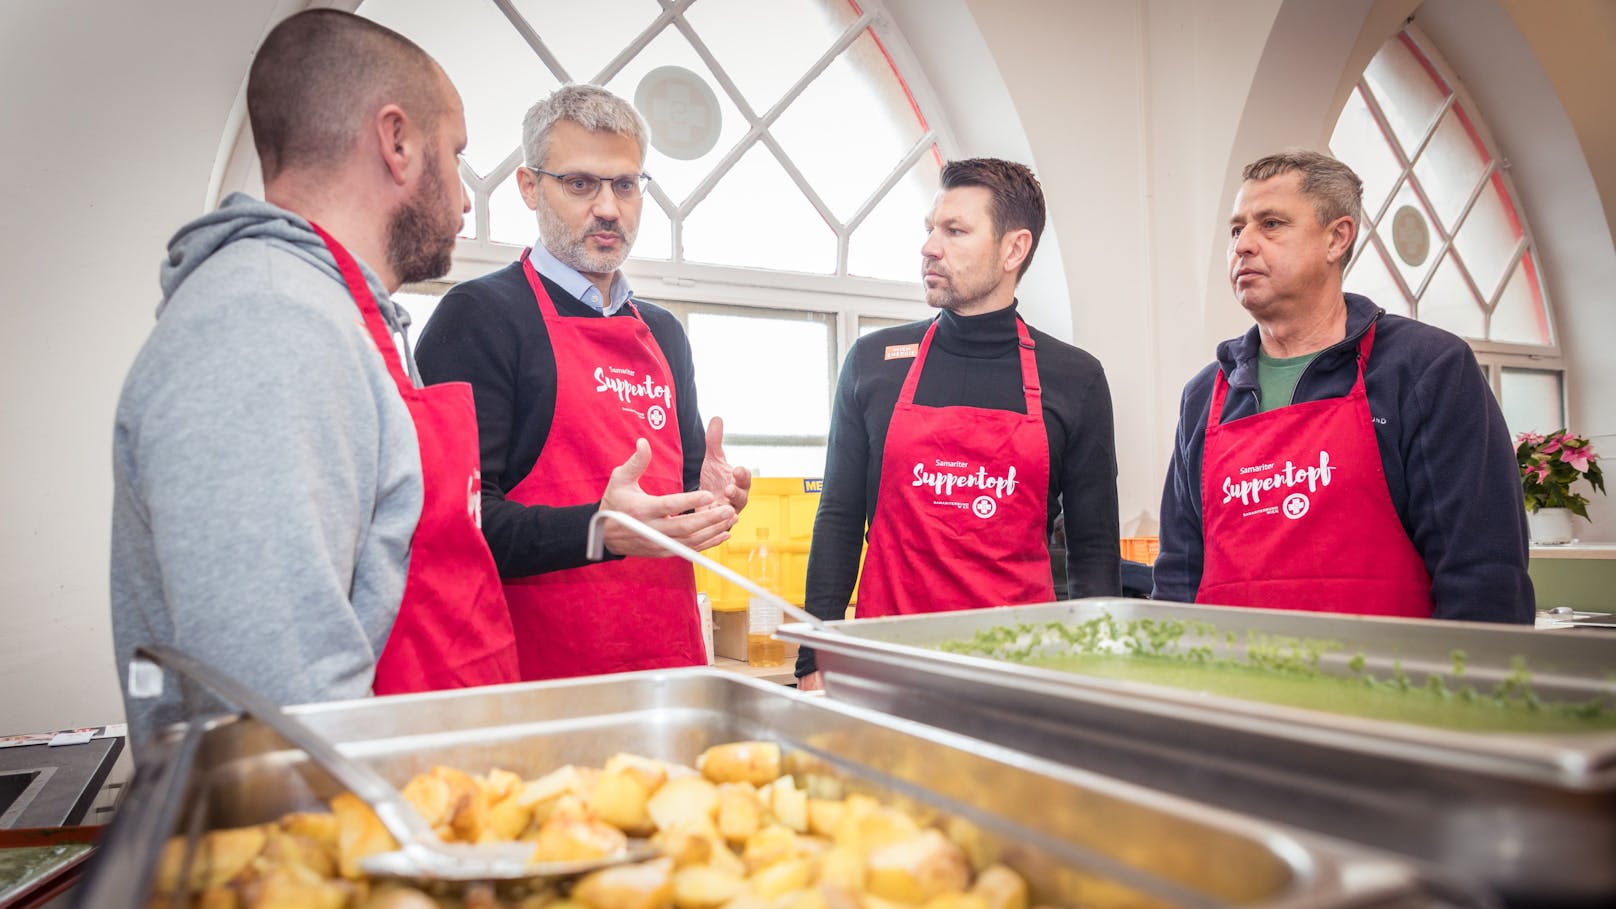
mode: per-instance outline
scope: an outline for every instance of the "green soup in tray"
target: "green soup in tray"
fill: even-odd
[[[1346,653],[1339,643],[1250,632],[1220,634],[1209,623],[1145,618],[1122,621],[1104,615],[1081,623],[1051,622],[989,628],[967,639],[943,642],[936,649],[1107,679],[1160,685],[1207,694],[1373,719],[1476,732],[1547,733],[1590,732],[1616,730],[1616,680],[1601,693],[1577,701],[1540,697],[1533,687],[1530,667],[1523,658],[1514,659],[1509,674],[1482,679],[1466,672],[1464,652],[1456,650],[1442,671],[1406,671],[1399,663],[1383,669],[1372,668],[1362,654]]]

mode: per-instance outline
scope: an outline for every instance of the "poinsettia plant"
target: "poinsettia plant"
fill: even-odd
[[[1594,490],[1604,494],[1605,486],[1597,455],[1586,438],[1575,436],[1563,429],[1546,435],[1527,432],[1516,436],[1516,454],[1522,477],[1526,509],[1531,513],[1543,508],[1566,508],[1587,519],[1587,497],[1571,491],[1571,485],[1584,478]]]

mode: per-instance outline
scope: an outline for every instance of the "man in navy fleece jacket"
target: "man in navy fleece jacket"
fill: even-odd
[[[1186,385],[1161,511],[1161,552],[1155,567],[1154,597],[1162,600],[1530,624],[1535,613],[1522,494],[1511,441],[1498,406],[1468,344],[1449,332],[1385,312],[1364,296],[1342,293],[1342,276],[1361,222],[1361,181],[1347,166],[1325,155],[1294,150],[1248,165],[1230,224],[1229,273],[1234,295],[1257,323],[1243,336],[1220,343],[1216,359]]]

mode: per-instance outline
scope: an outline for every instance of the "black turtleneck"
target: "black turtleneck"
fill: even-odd
[[[1102,366],[1092,355],[1029,326],[1034,345],[1050,453],[1047,538],[1064,505],[1068,588],[1057,592],[1073,597],[1120,594],[1120,563],[1115,451],[1111,399]],[[857,580],[860,549],[875,511],[888,424],[913,358],[886,359],[887,347],[920,343],[931,319],[874,332],[854,343],[837,384],[823,487],[808,568],[806,609],[821,618],[841,618]],[[1025,413],[1015,323],[1016,305],[1007,309],[963,318],[945,310],[937,315],[938,328],[916,390],[915,403],[928,406],[961,405]],[[813,654],[805,649],[796,669],[798,676],[814,670]]]

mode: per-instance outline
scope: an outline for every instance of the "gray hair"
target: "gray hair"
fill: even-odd
[[[1362,224],[1362,181],[1350,167],[1332,156],[1305,149],[1294,148],[1262,158],[1245,167],[1242,174],[1244,180],[1259,182],[1293,172],[1302,173],[1301,190],[1312,202],[1320,224],[1325,225],[1341,217],[1352,217],[1354,226],[1354,235],[1340,263],[1343,270],[1351,258]]]
[[[555,123],[561,120],[571,121],[593,132],[609,132],[632,139],[639,147],[642,166],[648,149],[646,122],[629,102],[596,85],[588,84],[566,84],[532,106],[524,117],[522,142],[527,166],[534,168],[543,167],[548,155],[551,133]]]

